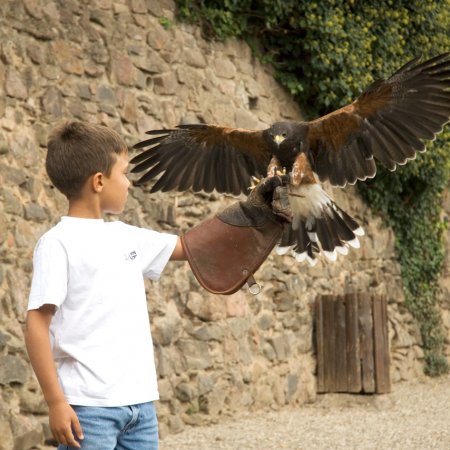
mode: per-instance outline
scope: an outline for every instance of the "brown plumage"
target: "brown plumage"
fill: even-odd
[[[154,130],[147,132],[154,137],[137,144],[136,148],[151,147],[130,161],[135,165],[133,172],[147,171],[137,182],[144,183],[160,175],[151,192],[173,190],[216,191],[235,194],[246,193],[252,176],[260,177],[273,174],[275,168],[285,168],[291,175],[290,199],[294,215],[292,227],[285,230],[281,244],[283,248],[293,247],[298,259],[314,262],[316,253],[322,251],[331,259],[335,259],[337,250],[346,253],[348,245],[358,245],[355,234],[362,232],[356,222],[341,210],[321,189],[319,182],[328,180],[332,185],[341,187],[376,176],[375,158],[390,170],[415,158],[417,153],[426,150],[421,139],[433,140],[450,118],[450,53],[445,53],[422,63],[417,58],[407,63],[388,79],[375,81],[352,103],[320,118],[307,122],[277,122],[267,129],[259,131],[236,129],[207,124],[183,125],[171,130]]]

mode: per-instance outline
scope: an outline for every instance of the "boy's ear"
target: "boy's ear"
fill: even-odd
[[[102,192],[104,185],[104,176],[102,172],[98,172],[91,176],[91,185],[93,189],[94,192],[98,193]]]

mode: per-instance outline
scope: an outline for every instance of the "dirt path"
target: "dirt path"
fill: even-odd
[[[169,436],[161,441],[160,450],[275,450],[279,449],[300,450],[370,449],[383,450],[450,450],[450,376],[437,379],[427,379],[422,382],[395,384],[391,394],[379,396],[355,396],[344,394],[331,394],[319,396],[316,403],[291,410],[263,413],[243,414],[218,425],[185,429],[182,433]]]

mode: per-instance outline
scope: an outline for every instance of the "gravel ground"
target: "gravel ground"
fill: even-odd
[[[437,379],[427,379],[420,382],[395,384],[391,394],[373,396],[340,394],[319,395],[316,403],[302,406],[295,409],[237,415],[231,419],[226,419],[220,424],[201,427],[189,427],[179,434],[168,436],[160,442],[160,450],[250,450],[287,449],[291,450],[340,449],[413,450],[450,449],[450,376]]]

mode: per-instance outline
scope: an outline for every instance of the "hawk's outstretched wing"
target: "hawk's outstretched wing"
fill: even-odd
[[[352,103],[318,119],[306,123],[308,129],[303,147],[310,157],[312,167],[322,181],[329,180],[333,185],[340,186],[373,177],[377,171],[373,157],[380,161],[390,170],[395,170],[397,164],[403,165],[410,159],[414,159],[417,153],[426,150],[421,139],[433,140],[449,120],[450,116],[450,53],[445,53],[422,63],[417,58],[407,63],[388,79],[376,81]]]
[[[131,172],[147,171],[136,183],[144,183],[162,174],[151,190],[152,192],[174,190],[183,191],[191,188],[195,192],[203,190],[210,193],[215,188],[218,192],[235,194],[246,193],[251,183],[251,176],[265,176],[267,167],[270,157],[266,143],[262,137],[262,131],[255,131],[202,124],[180,125],[176,129],[164,130],[152,130],[146,134],[157,136],[136,144],[135,148],[151,147],[132,159],[131,163],[136,165]]]

